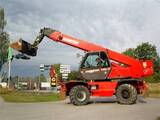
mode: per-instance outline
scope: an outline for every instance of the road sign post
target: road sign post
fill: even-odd
[[[70,65],[60,65],[60,73],[62,74],[62,78],[63,80],[67,80],[68,78],[68,74],[72,71],[70,69]]]

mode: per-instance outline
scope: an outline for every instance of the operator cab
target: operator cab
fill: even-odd
[[[107,55],[106,52],[102,51],[97,51],[99,52],[95,51],[97,52],[90,52],[86,53],[84,57],[80,66],[80,70],[81,76],[84,78],[82,79],[91,80],[103,80],[107,79],[108,73],[109,75],[110,67],[110,63]]]

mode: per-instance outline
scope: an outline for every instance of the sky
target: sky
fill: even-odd
[[[143,42],[149,42],[156,45],[158,52],[160,53],[160,0],[94,0],[32,0],[0,0],[0,6],[4,8],[6,16],[7,23],[6,30],[10,35],[11,42],[15,41],[21,38],[33,44],[34,39],[38,34],[39,30],[44,27],[49,27],[56,30],[74,37],[87,40],[103,46],[110,49],[120,52],[124,51],[125,49],[135,47]],[[77,53],[83,54],[83,51],[77,49],[60,43],[56,43],[45,37],[43,41],[40,45],[37,56],[32,58],[28,61],[20,60],[13,60],[12,65],[12,75],[29,76],[35,76],[39,74],[39,64],[52,64],[56,63],[67,64],[71,65],[71,69],[77,69],[80,62],[80,58],[75,57]]]

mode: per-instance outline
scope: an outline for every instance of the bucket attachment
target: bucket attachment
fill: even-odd
[[[29,43],[21,39],[20,39],[16,42],[11,44],[10,47],[14,49],[15,49],[15,50],[30,56],[36,56],[37,52],[37,47],[35,47]]]

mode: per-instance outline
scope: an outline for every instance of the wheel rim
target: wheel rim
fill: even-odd
[[[130,94],[128,90],[122,90],[122,97],[125,99],[129,99],[130,98]]]
[[[82,102],[83,101],[86,99],[86,93],[84,91],[80,91],[78,92],[77,92],[76,96],[77,100]]]

